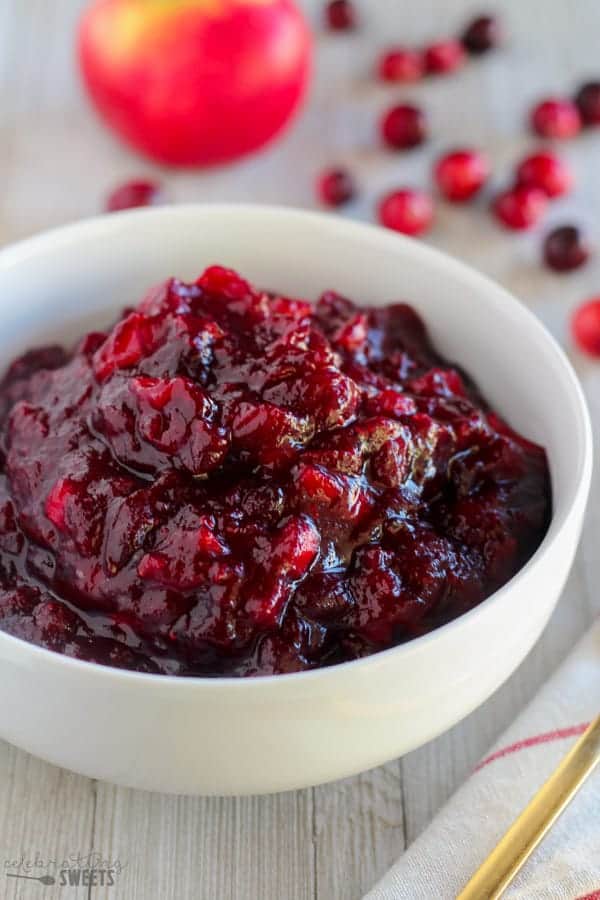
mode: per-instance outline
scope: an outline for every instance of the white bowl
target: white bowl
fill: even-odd
[[[591,431],[583,395],[566,357],[540,323],[503,289],[461,264],[416,242],[385,231],[331,217],[283,209],[242,206],[185,206],[119,214],[69,226],[4,250],[0,255],[1,368],[23,349],[56,339],[68,341],[89,326],[107,324],[123,306],[136,302],[150,285],[171,274],[192,279],[207,265],[216,262],[236,268],[259,285],[314,300],[323,289],[333,288],[366,305],[407,299],[422,313],[440,350],[469,370],[497,410],[516,428],[548,449],[553,489],[553,518],[541,547],[516,577],[477,608],[427,636],[361,660],[307,673],[249,679],[184,679],[127,672],[69,659],[0,632],[0,735],[8,741],[46,760],[83,774],[129,786],[169,792],[213,794],[263,793],[303,787],[354,774],[406,753],[443,732],[483,702],[518,666],[542,631],[559,596],[574,557],[590,483],[592,456]]]

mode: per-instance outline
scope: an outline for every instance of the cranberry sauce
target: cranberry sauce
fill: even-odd
[[[435,353],[420,317],[406,304],[365,310],[329,291],[315,305],[260,291],[229,270],[213,266],[193,285],[173,279],[153,290],[108,332],[87,334],[69,356],[54,346],[29,352],[12,364],[1,385],[0,566],[0,629],[73,657],[144,672],[241,676],[293,672],[355,659],[421,635],[477,605],[515,573],[539,546],[550,519],[550,487],[545,452],[515,433],[487,408],[470,379]]]

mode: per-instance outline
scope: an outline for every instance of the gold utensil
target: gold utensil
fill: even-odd
[[[511,826],[486,860],[459,894],[456,900],[497,900],[501,895],[600,761],[600,715],[589,726],[558,767]]]

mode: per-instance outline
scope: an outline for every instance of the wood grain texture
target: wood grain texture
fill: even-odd
[[[313,839],[315,846],[315,897],[339,900],[354,900],[359,894],[357,890],[374,884],[385,872],[405,847],[403,793],[399,760],[362,775],[317,788],[313,791],[315,809]]]
[[[0,743],[0,896],[6,900],[27,900],[43,890],[53,898],[83,900],[86,891],[67,887],[46,888],[34,882],[12,879],[5,876],[6,870],[37,875],[54,874],[71,855],[87,854],[91,848],[96,802],[96,782],[44,763],[6,744]]]
[[[313,900],[314,864],[312,841],[313,803],[311,791],[282,794],[270,797],[234,798],[193,798],[151,794],[98,784],[94,841],[108,854],[129,862],[118,884],[120,898],[180,898],[236,900],[241,897],[275,897],[293,900]],[[114,898],[114,888],[107,888],[105,892],[99,891],[97,897]]]
[[[310,107],[282,141],[257,158],[229,168],[197,173],[164,173],[123,150],[99,125],[84,100],[75,73],[73,46],[75,22],[85,0],[0,0],[0,244],[99,211],[106,191],[121,179],[143,172],[161,176],[173,201],[238,200],[312,206],[314,174],[332,161],[350,164],[361,184],[361,198],[344,214],[370,221],[379,194],[395,186],[428,184],[431,161],[446,147],[468,143],[486,148],[495,163],[495,187],[508,181],[516,158],[534,144],[523,125],[528,105],[542,93],[569,93],[581,78],[600,73],[597,51],[600,11],[597,1],[509,0],[497,4],[511,36],[506,50],[469,66],[457,76],[399,90],[376,84],[371,76],[378,50],[390,42],[417,43],[457,30],[480,5],[470,0],[421,0],[416,4],[374,0],[359,1],[364,27],[356,36],[318,34],[316,71]],[[0,864],[37,851],[47,858],[94,849],[126,864],[116,887],[94,890],[94,897],[112,900],[352,900],[359,897],[421,831],[485,751],[558,664],[600,608],[596,587],[599,582],[600,486],[596,477],[580,551],[569,585],[542,639],[524,664],[490,701],[445,735],[408,756],[364,775],[318,789],[262,798],[229,799],[175,798],[125,790],[71,775],[0,743]],[[540,234],[516,236],[500,232],[487,214],[485,197],[468,210],[439,205],[437,223],[428,241],[476,266],[518,294],[564,344],[569,312],[581,298],[600,291],[600,257],[579,273],[560,279],[539,266]],[[588,134],[560,149],[578,172],[577,188],[571,197],[553,205],[548,222],[584,221],[600,244],[600,134]],[[380,151],[376,140],[378,115],[395,98],[417,101],[428,110],[432,139],[421,151],[397,156]],[[84,897],[87,892],[6,881],[0,868],[0,896],[13,899]],[[600,427],[600,366],[573,357],[590,402],[596,433]],[[321,0],[305,0],[303,6],[318,25]]]

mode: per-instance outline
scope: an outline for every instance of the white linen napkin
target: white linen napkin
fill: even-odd
[[[392,868],[366,896],[365,900],[452,900],[491,851],[509,826],[556,767],[590,720],[600,713],[600,624],[599,620],[548,682],[423,833]],[[598,769],[589,779],[503,896],[515,900],[600,900],[600,773]]]

